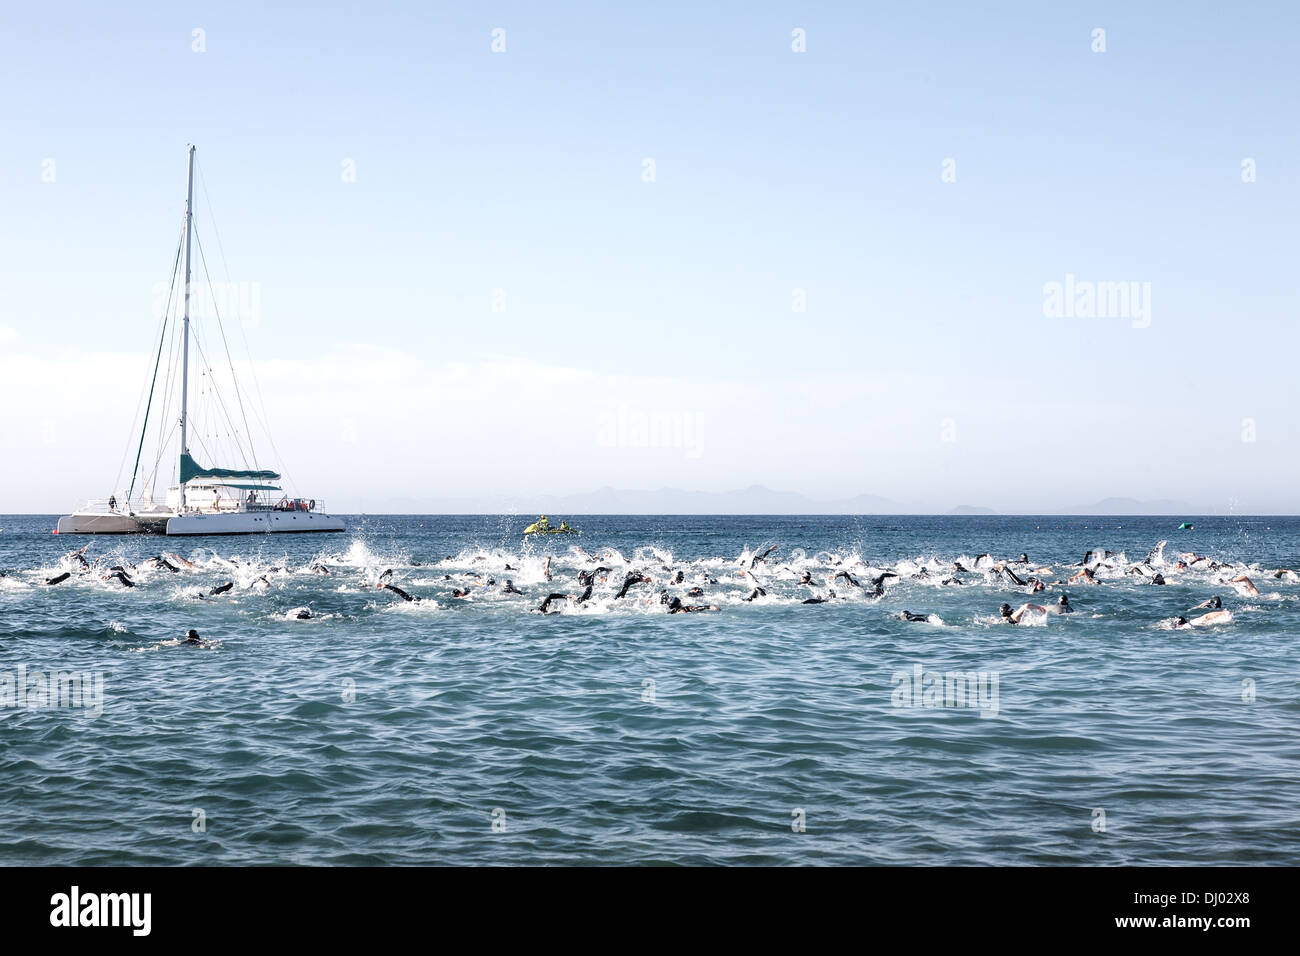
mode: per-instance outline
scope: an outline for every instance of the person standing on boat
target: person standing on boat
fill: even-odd
[[[110,511],[117,511],[117,504],[116,500],[115,495],[110,495],[108,502],[108,506]]]

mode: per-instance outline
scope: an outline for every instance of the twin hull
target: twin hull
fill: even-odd
[[[259,511],[255,512],[211,513],[196,513],[174,516],[165,515],[75,514],[59,519],[57,529],[58,534],[129,534],[152,533],[174,536],[199,535],[230,535],[275,533],[340,532],[346,530],[343,520],[330,515],[306,511]]]

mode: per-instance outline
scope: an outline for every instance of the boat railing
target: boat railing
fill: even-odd
[[[143,498],[138,498],[131,502],[127,502],[124,498],[108,497],[89,499],[81,510],[86,512],[97,513],[116,513],[126,515],[152,512],[158,509],[157,503],[151,499]]]
[[[315,499],[285,497],[276,501],[272,507],[275,511],[298,512],[310,512],[320,510],[324,510],[322,501]]]
[[[198,502],[191,500],[187,501],[184,511],[188,513],[225,513],[277,511],[282,512],[309,512],[323,510],[323,502],[317,499],[284,497],[274,498],[268,495],[254,496],[253,498],[222,495],[218,495],[211,499]],[[101,502],[107,510],[107,498]]]

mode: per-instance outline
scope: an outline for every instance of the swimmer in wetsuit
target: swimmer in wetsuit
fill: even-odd
[[[716,611],[721,610],[717,605],[700,605],[696,606],[684,605],[679,597],[673,597],[668,603],[668,614],[700,612],[703,611]]]

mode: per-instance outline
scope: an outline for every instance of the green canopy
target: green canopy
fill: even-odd
[[[184,484],[198,478],[229,479],[258,480],[264,481],[277,480],[281,477],[278,473],[268,470],[240,470],[220,468],[201,468],[189,454],[183,452],[180,457],[180,482]]]

